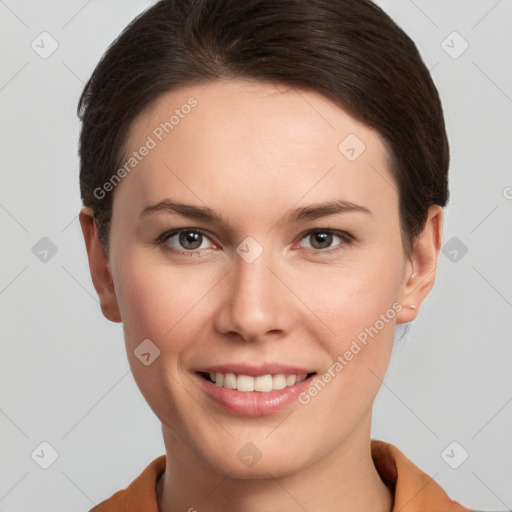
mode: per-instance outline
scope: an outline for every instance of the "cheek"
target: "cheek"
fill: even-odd
[[[345,279],[343,291],[334,292],[332,302],[320,297],[316,302],[325,313],[326,322],[335,334],[330,333],[324,328],[317,328],[312,334],[328,355],[325,365],[315,381],[299,396],[299,402],[305,406],[304,414],[309,418],[314,418],[320,433],[316,441],[321,445],[325,445],[322,437],[338,441],[346,437],[369,412],[382,383],[390,360],[394,339],[396,316],[401,307],[396,301],[393,284],[384,280],[376,281],[373,286],[362,285],[362,281]],[[336,289],[336,283],[331,281],[331,288]]]
[[[399,307],[398,300],[402,275],[402,261],[395,257],[384,258],[382,256],[358,261],[350,261],[333,268],[319,268],[309,273],[304,271],[303,276],[297,281],[296,293],[303,300],[309,312],[305,315],[310,318],[309,327],[315,330],[315,339],[327,341],[331,347],[326,347],[331,355],[345,349],[348,343],[359,336],[363,339],[365,332],[376,324],[380,335],[386,338],[393,337],[396,314]],[[383,324],[382,314],[385,318]]]
[[[117,282],[116,291],[123,321],[126,331],[126,343],[130,347],[149,337],[159,348],[165,346],[165,351],[178,352],[182,350],[187,340],[185,330],[195,315],[195,310],[205,293],[206,277],[203,271],[185,270],[179,267],[174,268],[161,262],[156,263],[138,256],[135,250],[132,256],[128,253],[116,266]]]
[[[310,320],[304,323],[309,330],[310,336],[328,355],[318,383],[303,394],[303,404],[311,402],[312,410],[321,417],[324,406],[331,410],[333,415],[344,422],[349,421],[345,414],[352,410],[351,420],[356,421],[360,414],[370,407],[385,375],[393,347],[396,319],[401,306],[397,301],[401,284],[403,259],[393,251],[382,250],[359,260],[347,258],[346,264],[328,272],[320,270],[303,281],[301,292],[307,299],[307,303],[313,314],[307,316]],[[316,399],[321,393],[322,399]]]
[[[184,273],[183,269],[172,268],[168,265],[157,263],[134,250],[124,252],[124,257],[116,261],[114,279],[125,332],[125,341],[127,354],[133,376],[142,394],[154,412],[162,421],[177,426],[181,420],[179,410],[187,409],[180,399],[183,389],[189,385],[182,373],[182,354],[192,349],[196,338],[191,328],[199,329],[194,319],[195,308],[204,293],[201,276],[192,277],[192,273]],[[157,353],[151,344],[144,350],[150,352],[152,361],[147,366],[136,356],[141,353],[142,341],[150,339],[160,352],[154,360],[153,356]]]

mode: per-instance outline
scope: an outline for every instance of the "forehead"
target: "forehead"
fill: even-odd
[[[356,120],[322,95],[314,92],[240,80],[223,80],[207,84],[198,84],[182,87],[162,95],[132,123],[127,141],[126,162],[130,157],[137,160],[114,194],[129,195],[132,205],[143,207],[170,194],[178,194],[183,201],[206,202],[213,206],[228,205],[234,193],[241,204],[266,203],[267,208],[278,200],[283,206],[302,200],[308,202],[345,195],[344,199],[361,202],[383,200],[397,201],[396,189],[388,168],[388,154],[379,134]]]

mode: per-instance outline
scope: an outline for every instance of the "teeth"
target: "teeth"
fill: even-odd
[[[288,375],[286,378],[286,385],[289,386],[293,385],[295,384],[297,379],[296,375]]]
[[[218,385],[222,386],[228,389],[237,389],[237,378],[234,374],[230,373],[224,375],[223,383],[221,377],[221,381]],[[217,378],[220,375],[222,374],[217,374]],[[216,384],[220,381],[216,380]]]
[[[243,392],[250,392],[254,391],[255,381],[254,377],[243,375],[238,375],[236,383],[237,390]]]
[[[274,390],[278,390],[283,389],[286,387],[286,376],[282,374],[280,374],[272,377],[272,387]]]
[[[254,386],[254,390],[260,392],[268,392],[272,391],[273,387],[273,379],[271,375],[262,375],[264,376],[259,376],[254,379],[253,379],[255,383]]]
[[[270,374],[254,377],[246,375],[236,375],[232,373],[223,374],[219,373],[209,373],[210,380],[218,386],[242,392],[250,392],[254,391],[261,392],[269,392],[273,390],[280,390],[286,387],[294,385],[305,380],[308,374],[302,374],[296,375],[292,374],[288,375],[282,374],[270,375]]]

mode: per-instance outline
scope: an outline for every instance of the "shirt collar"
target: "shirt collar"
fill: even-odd
[[[462,512],[470,510],[451,500],[434,479],[423,472],[416,466],[397,448],[391,444],[376,440],[371,440],[371,453],[374,464],[382,480],[389,488],[393,497],[393,505],[392,512]],[[162,455],[149,464],[139,477],[133,481],[126,490],[120,491],[104,504],[111,503],[112,507],[101,508],[102,504],[92,512],[139,512],[143,510],[147,512],[158,512],[156,493],[156,483],[166,468],[166,455]]]

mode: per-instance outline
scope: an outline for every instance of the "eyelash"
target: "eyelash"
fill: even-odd
[[[206,232],[197,228],[181,228],[163,233],[155,242],[156,245],[161,246],[164,250],[176,255],[192,257],[196,256],[200,258],[201,254],[200,253],[206,249],[186,251],[173,248],[168,242],[170,238],[183,232],[192,232],[198,234],[200,234],[208,239],[211,239]],[[328,248],[324,249],[309,249],[310,253],[315,256],[318,255],[326,255],[336,253],[342,250],[345,246],[350,245],[355,241],[354,237],[347,232],[335,230],[327,228],[323,229],[317,228],[316,229],[310,230],[301,235],[298,239],[301,241],[308,237],[318,233],[329,233],[340,238],[342,242],[339,245],[332,249]]]

